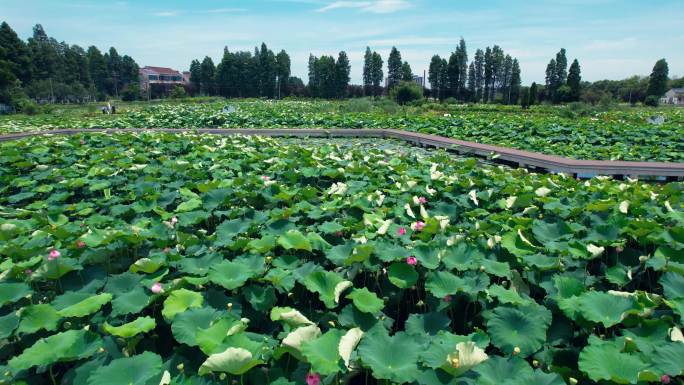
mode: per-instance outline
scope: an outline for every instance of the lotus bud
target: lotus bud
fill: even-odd
[[[334,328],[335,326],[335,322],[331,320],[327,322],[329,323],[328,324],[332,327]]]
[[[424,306],[424,302],[421,300],[419,300],[416,305],[421,307]]]
[[[521,350],[520,347],[516,346],[515,346],[513,350],[513,355],[517,355],[520,354]]]
[[[288,292],[287,295],[288,298],[290,298],[294,295],[293,294],[292,292]]]
[[[105,349],[102,347],[101,346],[98,350],[99,353],[105,353]]]
[[[535,360],[532,361],[533,366],[536,368],[540,367],[539,366],[539,361],[535,359]]]
[[[232,311],[233,305],[232,303],[228,303],[227,305],[227,309],[230,311],[231,309]]]
[[[183,371],[184,369],[184,365],[185,364],[181,363],[176,366],[176,367],[179,371]]]
[[[569,379],[568,379],[570,384],[572,385],[576,385],[578,382],[578,380],[573,377],[569,377]]]
[[[451,367],[456,369],[460,367],[460,362],[458,358],[452,358],[450,362]]]
[[[481,265],[479,269],[481,273],[482,272],[485,272],[486,269],[485,266]]]
[[[227,375],[224,373],[220,373],[219,377],[221,381],[224,381],[226,379]]]
[[[640,263],[644,263],[650,258],[647,256],[640,256],[639,259]]]
[[[66,321],[67,322],[64,322],[63,326],[65,327],[63,328],[70,329],[72,325],[70,321]]]
[[[265,262],[268,264],[270,264],[272,260],[272,257],[271,256],[267,256],[265,259]]]

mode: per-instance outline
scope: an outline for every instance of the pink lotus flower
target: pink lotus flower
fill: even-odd
[[[52,249],[49,254],[48,259],[50,261],[54,260],[60,257],[61,255],[61,254],[58,250],[54,249]]]
[[[84,248],[86,245],[83,241],[79,240],[76,242],[76,246],[79,248]]]
[[[163,250],[164,253],[169,253],[171,249],[169,247],[165,247]]]
[[[669,384],[671,381],[670,377],[666,374],[663,374],[660,379],[663,384]]]
[[[306,377],[306,381],[307,385],[319,385],[320,383],[320,375],[317,373],[308,373]]]
[[[265,175],[261,176],[261,179],[264,181],[269,181],[270,179],[270,177]]]
[[[151,286],[151,291],[156,294],[163,292],[163,288],[161,284],[158,282]]]
[[[402,227],[398,229],[398,234],[401,236],[406,235],[407,231],[404,227]]]
[[[421,196],[421,197],[418,198],[419,203],[421,204],[425,204],[427,203],[427,199],[426,198]]]
[[[175,226],[178,222],[178,218],[174,216],[174,217],[171,218],[170,222],[172,226]]]
[[[425,223],[421,221],[417,221],[414,226],[416,231],[420,231],[425,227]]]
[[[338,237],[342,237],[343,235],[344,234],[340,231],[338,231],[337,233],[336,231],[336,236]]]
[[[84,145],[86,143],[84,139],[83,141],[81,138],[80,143],[82,145]]]
[[[409,265],[413,266],[417,265],[418,262],[416,257],[414,256],[410,256],[406,258],[406,263]]]
[[[443,300],[448,303],[449,303],[453,300],[452,299],[451,295],[448,295],[444,296]]]
[[[25,273],[26,275],[30,275],[34,272],[30,269],[26,269],[28,270],[25,270]]]

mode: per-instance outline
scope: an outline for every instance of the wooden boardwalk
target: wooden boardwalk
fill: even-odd
[[[459,140],[440,136],[393,129],[273,129],[269,128],[257,129],[177,129],[149,128],[147,129],[64,129],[28,132],[0,135],[0,142],[35,136],[66,135],[85,133],[99,133],[144,132],[153,131],[175,133],[196,133],[222,135],[256,135],[278,137],[361,137],[399,139],[419,146],[441,148],[457,153],[489,158],[492,161],[535,170],[556,173],[566,173],[574,176],[587,177],[602,175],[620,178],[626,176],[633,177],[663,177],[668,180],[678,180],[684,178],[684,163],[583,160],[578,160],[497,146]]]

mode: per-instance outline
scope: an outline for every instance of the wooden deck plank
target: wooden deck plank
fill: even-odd
[[[583,160],[573,159],[492,145],[466,141],[434,135],[394,129],[326,129],[314,128],[310,129],[260,128],[210,128],[200,129],[184,128],[172,129],[158,128],[136,129],[60,129],[44,131],[35,131],[0,135],[0,142],[36,136],[55,135],[71,135],[81,133],[94,133],[147,132],[151,131],[175,133],[197,133],[219,135],[255,135],[279,137],[356,137],[397,139],[423,146],[431,146],[483,157],[495,157],[494,161],[499,160],[525,167],[546,170],[550,172],[587,175],[630,176],[658,176],[674,178],[684,177],[684,163]]]

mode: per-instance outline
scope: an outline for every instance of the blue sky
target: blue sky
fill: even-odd
[[[520,60],[524,83],[543,81],[546,64],[562,46],[567,49],[569,60],[579,58],[584,80],[625,78],[634,74],[648,75],[656,60],[664,57],[669,61],[671,75],[684,76],[684,0],[344,0],[195,0],[191,1],[161,0],[130,1],[0,0],[0,19],[7,21],[23,39],[29,37],[34,24],[41,23],[49,35],[72,44],[96,45],[102,49],[113,45],[122,53],[130,54],[141,66],[152,65],[187,69],[191,60],[209,55],[217,62],[225,45],[231,50],[251,50],[263,41],[274,51],[285,49],[291,55],[293,75],[305,78],[308,53],[336,55],[341,50],[346,50],[352,62],[352,82],[360,83],[363,51],[367,45],[380,52],[385,60],[392,46],[396,45],[417,74],[426,69],[433,54],[449,55],[461,36],[465,38],[471,59],[476,48],[497,44]]]

